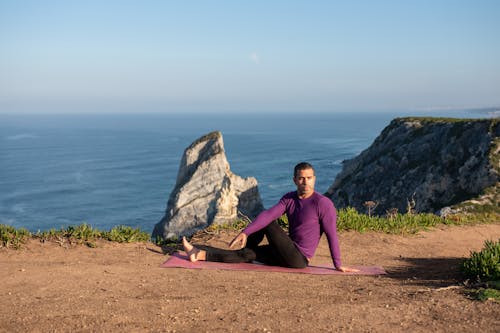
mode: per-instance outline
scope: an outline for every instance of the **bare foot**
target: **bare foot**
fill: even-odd
[[[195,247],[191,244],[189,243],[185,237],[183,237],[182,242],[185,251],[191,262],[195,262],[199,260],[203,260],[203,251]],[[202,254],[200,257],[198,255]]]
[[[343,266],[339,267],[336,269],[342,272],[359,272],[359,269],[352,268]]]

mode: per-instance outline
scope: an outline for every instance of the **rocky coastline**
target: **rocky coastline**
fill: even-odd
[[[500,213],[500,118],[489,119],[409,118],[394,118],[368,148],[354,158],[343,162],[343,169],[337,176],[325,195],[332,199],[338,209],[350,206],[361,212],[379,215],[399,213],[436,213],[442,215],[481,208]],[[264,208],[259,194],[257,181],[254,177],[243,178],[232,173],[224,151],[222,133],[217,131],[205,135],[194,141],[184,152],[179,168],[176,185],[169,198],[165,215],[156,225],[153,232],[153,238],[174,239],[192,234],[213,224],[226,224],[242,217],[254,218]]]
[[[389,124],[367,149],[354,158],[343,162],[343,168],[326,194],[335,202],[338,208],[350,206],[364,212],[370,204],[375,214],[382,215],[396,208],[401,214],[411,210],[418,212],[441,213],[460,210],[466,210],[478,205],[487,206],[492,210],[499,211],[500,139],[500,119],[400,118],[396,118]]]

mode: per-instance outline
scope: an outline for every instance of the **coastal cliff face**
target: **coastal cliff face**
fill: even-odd
[[[452,119],[430,118],[397,118],[392,121],[375,140],[371,146],[353,159],[344,161],[343,169],[326,193],[334,202],[338,208],[351,206],[362,212],[367,211],[366,204],[369,200],[376,206],[372,212],[381,215],[394,208],[403,213],[407,212],[410,206],[415,212],[437,212],[443,208],[462,204],[462,208],[468,204],[490,205],[494,210],[499,210],[500,138],[500,123],[498,119]]]
[[[252,177],[244,178],[232,173],[225,154],[222,136],[221,132],[212,132],[194,141],[185,151],[181,160],[175,187],[171,194],[167,204],[166,214],[155,227],[153,233],[153,238],[159,236],[165,239],[170,239],[178,237],[191,235],[195,232],[212,224],[222,224],[234,221],[242,214],[251,218],[255,217],[264,208],[259,194],[256,179]]]

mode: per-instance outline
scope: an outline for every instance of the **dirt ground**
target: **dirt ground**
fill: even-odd
[[[481,250],[485,239],[500,239],[500,224],[488,225],[443,227],[411,236],[390,235],[378,233],[343,232],[339,235],[344,264],[382,265],[389,274],[382,276],[325,276],[281,273],[172,269],[159,268],[168,257],[161,248],[149,243],[131,244],[99,243],[97,248],[74,245],[30,241],[22,250],[0,249],[0,277],[1,281],[0,332],[214,332],[439,332],[500,332],[500,303],[475,301],[468,296],[458,269],[459,263],[474,250]],[[224,233],[196,240],[223,247],[235,234]],[[313,263],[330,263],[326,239],[322,239]]]

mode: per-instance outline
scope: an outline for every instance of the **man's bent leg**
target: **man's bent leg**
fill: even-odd
[[[265,228],[249,235],[248,236],[246,244],[245,248],[246,247],[255,250],[262,241],[264,239],[265,233]]]
[[[301,253],[287,234],[278,224],[275,220],[265,228],[264,227],[266,238],[267,238],[272,251],[272,255],[279,266],[294,268],[305,268],[308,264],[307,258]]]

